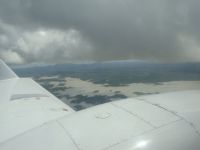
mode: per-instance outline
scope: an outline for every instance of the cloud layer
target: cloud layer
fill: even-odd
[[[200,1],[196,0],[141,0],[59,0],[0,0],[0,57],[9,63],[18,64],[37,62],[53,63],[95,61],[120,60],[129,59],[136,59],[166,61],[200,61],[200,16]]]

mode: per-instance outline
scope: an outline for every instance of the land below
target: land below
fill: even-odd
[[[64,102],[72,107],[76,110],[80,110],[96,105],[116,100],[145,95],[157,94],[161,93],[187,90],[200,89],[200,63],[169,64],[163,64],[140,62],[116,62],[114,63],[106,63],[84,64],[65,64],[36,67],[29,67],[15,68],[15,72],[22,77],[31,77],[48,90]]]

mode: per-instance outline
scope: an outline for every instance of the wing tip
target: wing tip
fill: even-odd
[[[10,67],[1,59],[0,60],[0,80],[2,80],[14,78],[18,78],[18,77]]]

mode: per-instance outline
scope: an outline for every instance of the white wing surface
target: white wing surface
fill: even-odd
[[[0,150],[76,150],[200,150],[200,91],[187,91],[162,94],[134,98],[108,103],[77,112],[75,112],[68,106],[64,104],[32,80],[24,78],[18,78],[2,61],[0,69],[6,72],[0,74],[0,86],[1,90],[0,101]]]
[[[0,60],[0,143],[5,143],[6,141],[26,132],[34,128],[42,125],[48,122],[70,114],[74,112],[70,107],[63,103],[54,96],[31,79],[25,78],[20,78],[13,72]]]

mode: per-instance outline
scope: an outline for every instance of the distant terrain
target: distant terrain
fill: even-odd
[[[28,67],[14,68],[15,72],[21,77],[31,77],[63,101],[75,109],[79,110],[96,105],[115,100],[144,95],[151,94],[155,94],[179,90],[200,89],[200,63],[190,63],[168,64],[151,63],[143,62],[110,62],[108,63],[78,64],[65,64],[53,65],[37,67]]]

